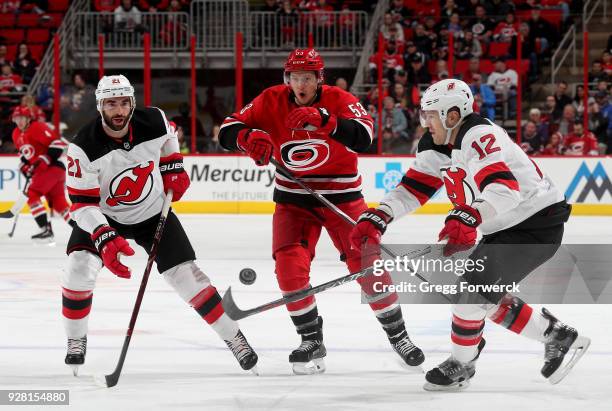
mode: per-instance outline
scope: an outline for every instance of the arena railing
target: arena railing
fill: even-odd
[[[361,50],[365,41],[365,33],[367,32],[369,16],[365,11],[346,11],[306,12],[291,16],[282,16],[273,12],[250,12],[250,40],[249,44],[251,49],[264,51],[281,48],[307,47],[310,34],[313,40],[313,46],[319,50]]]
[[[234,49],[235,33],[239,32],[243,33],[245,40],[249,38],[249,5],[247,0],[193,0],[190,6],[190,23],[193,33],[196,37],[196,47],[206,52],[207,50],[224,51],[230,51]]]
[[[142,13],[140,23],[129,25],[115,21],[113,13],[82,12],[77,15],[77,23],[73,29],[73,43],[76,51],[92,51],[98,49],[98,35],[102,33],[105,37],[105,47],[114,50],[142,50],[144,33],[151,33],[151,51],[176,51],[188,49],[190,32],[188,13],[176,12]]]

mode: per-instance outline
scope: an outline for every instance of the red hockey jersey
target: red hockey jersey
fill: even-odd
[[[339,203],[361,198],[361,177],[358,172],[357,163],[358,158],[356,153],[328,135],[302,130],[291,130],[285,126],[285,120],[290,112],[298,107],[290,96],[290,88],[285,85],[279,85],[267,89],[241,110],[226,118],[220,129],[238,124],[266,131],[271,135],[274,145],[274,157],[285,165],[295,176],[300,178],[312,189],[325,196],[332,202]],[[323,85],[312,106],[324,108],[330,113],[340,118],[354,121],[367,130],[371,141],[373,133],[373,120],[355,96],[337,87]],[[274,202],[288,202],[305,205],[312,203],[312,198],[299,186],[277,172],[275,176],[275,185]]]
[[[581,135],[577,135],[573,133],[568,134],[563,141],[564,154],[570,156],[583,156],[598,155],[599,153],[597,138],[590,132],[586,132]]]
[[[21,156],[30,162],[34,162],[39,156],[47,154],[50,148],[57,148],[63,150],[66,148],[66,144],[57,136],[55,132],[48,127],[44,122],[34,121],[23,131],[18,128],[13,129],[12,139]]]

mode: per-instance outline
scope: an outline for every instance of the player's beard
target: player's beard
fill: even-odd
[[[120,131],[124,129],[126,125],[128,120],[128,116],[126,116],[116,115],[112,117],[107,116],[105,113],[102,113],[104,120],[105,123],[111,130],[116,131]],[[123,118],[121,125],[116,125],[113,121],[113,119],[117,119],[119,118]]]

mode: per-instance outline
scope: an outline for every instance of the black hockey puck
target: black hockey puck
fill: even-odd
[[[249,268],[245,268],[241,270],[239,274],[239,278],[241,282],[242,283],[246,285],[252,285],[255,281],[257,276],[255,271],[253,269]]]

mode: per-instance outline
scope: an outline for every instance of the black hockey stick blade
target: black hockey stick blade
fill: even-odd
[[[4,218],[8,219],[9,218],[13,218],[14,216],[14,215],[11,210],[6,210],[8,211],[0,212],[0,218]]]

